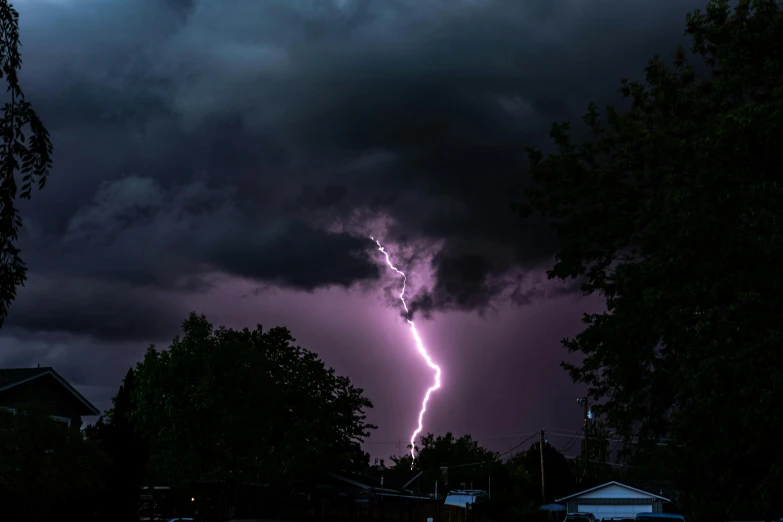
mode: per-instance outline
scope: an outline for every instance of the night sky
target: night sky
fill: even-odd
[[[234,327],[286,325],[301,344],[361,387],[375,404],[369,419],[380,426],[364,448],[380,458],[397,452],[414,428],[420,399],[433,377],[416,352],[393,295],[401,281],[386,270],[368,235],[384,241],[397,264],[411,275],[414,317],[434,358],[443,367],[443,389],[433,396],[424,431],[470,433],[491,449],[506,450],[537,429],[575,430],[582,422],[575,398],[582,392],[558,365],[567,355],[558,340],[579,331],[581,312],[601,310],[601,300],[581,298],[572,285],[547,282],[544,272],[554,253],[552,238],[543,222],[522,222],[509,209],[526,184],[525,144],[547,145],[551,121],[579,118],[589,101],[614,102],[621,77],[640,78],[647,59],[657,52],[668,56],[682,39],[686,12],[705,3],[698,0],[17,0],[23,41],[23,89],[53,135],[56,167],[46,189],[21,206],[25,221],[21,245],[31,272],[1,333],[0,367],[52,365],[101,409],[107,408],[124,374],[151,343],[166,347],[191,309],[206,314],[213,323]],[[558,448],[569,441],[551,438]]]

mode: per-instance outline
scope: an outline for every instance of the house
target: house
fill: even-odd
[[[567,502],[567,513],[585,512],[592,513],[598,520],[614,517],[625,517],[634,518],[636,514],[648,512],[659,513],[663,512],[663,503],[671,501],[664,497],[614,481],[556,500],[557,503]]]
[[[86,399],[51,367],[38,367],[36,368],[12,368],[0,369],[0,409],[12,412],[19,410],[36,410],[47,414],[55,420],[77,428],[82,426],[82,417],[100,415],[99,410]]]
[[[420,497],[414,494],[413,486],[417,479],[422,475],[422,471],[410,471],[380,467],[375,467],[359,472],[351,472],[331,475],[338,481],[346,485],[358,502],[366,502],[377,497]]]
[[[465,522],[465,510],[446,506],[432,495],[420,490],[419,480],[423,472],[396,468],[390,469],[383,466],[376,466],[365,470],[331,474],[332,485],[324,484],[320,486],[325,494],[325,510],[334,519],[361,520],[385,519],[412,522],[423,522],[429,519],[445,522]],[[447,508],[462,512],[461,518],[459,513],[450,513]]]

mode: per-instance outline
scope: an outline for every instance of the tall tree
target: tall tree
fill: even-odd
[[[18,197],[28,200],[31,196],[33,184],[43,189],[51,167],[53,147],[47,130],[29,102],[25,100],[19,81],[18,74],[22,62],[20,54],[19,15],[8,0],[0,0],[0,76],[5,77],[7,96],[0,119],[0,328],[6,318],[10,305],[15,298],[17,288],[26,282],[27,267],[20,256],[20,250],[17,245],[19,230],[22,226],[22,219],[16,206]],[[21,188],[18,183],[17,174],[21,174]]]
[[[87,430],[88,438],[96,443],[109,459],[103,469],[103,481],[105,493],[102,497],[102,510],[111,516],[113,520],[124,521],[138,520],[137,513],[140,489],[145,475],[148,456],[147,445],[130,419],[131,409],[131,397],[135,388],[135,371],[131,368],[126,375],[116,395],[112,400],[113,406],[98,422]]]
[[[669,66],[657,55],[648,63],[645,82],[622,81],[622,95],[631,103],[622,111],[609,106],[602,117],[593,103],[583,119],[595,137],[578,147],[571,142],[568,123],[556,123],[550,132],[558,151],[546,157],[536,149],[529,150],[534,184],[521,211],[537,211],[550,219],[560,243],[550,278],[581,278],[583,293],[604,295],[606,312],[584,316],[585,330],[563,343],[570,351],[584,354],[583,363],[565,366],[575,381],[587,384],[597,412],[637,451],[649,451],[662,436],[669,436],[684,503],[701,520],[747,515],[767,516],[783,509],[779,492],[783,484],[783,448],[772,435],[783,429],[783,373],[770,370],[782,367],[783,261],[783,147],[783,9],[779,0],[712,0],[703,11],[688,14],[686,34],[692,41],[693,60],[681,46]]]
[[[534,499],[539,505],[542,500],[541,494],[542,490],[541,475],[541,459],[540,442],[535,442],[525,451],[517,453],[508,460],[507,464],[519,478],[520,493],[524,498]],[[575,478],[571,464],[566,457],[549,443],[545,441],[544,448],[544,460],[547,502],[550,502],[573,492],[576,484]]]
[[[267,482],[281,488],[298,481],[310,480],[322,472],[367,465],[367,457],[358,446],[374,427],[366,422],[365,410],[373,405],[346,377],[338,376],[311,352],[294,345],[294,339],[286,328],[232,330],[222,327],[215,329],[204,316],[193,314],[182,324],[183,335],[174,339],[168,350],[162,351],[150,347],[135,371],[135,388],[132,392],[131,419],[149,443],[151,472],[159,479],[175,485],[188,481],[217,481],[232,489],[241,481]]]
[[[498,454],[483,447],[468,434],[457,438],[450,432],[442,436],[436,436],[431,433],[421,436],[416,459],[412,461],[410,454],[392,457],[393,462],[398,466],[404,469],[415,469],[423,471],[423,483],[433,485],[437,480],[439,484],[439,491],[444,494],[447,489],[456,489],[461,488],[463,484],[469,488],[472,483],[475,489],[486,489],[488,485],[489,475],[500,466],[500,462]]]
[[[579,455],[590,460],[588,468],[589,476],[585,477],[589,483],[602,480],[605,482],[611,479],[614,470],[610,463],[611,453],[609,440],[611,437],[609,428],[606,423],[594,418],[589,421],[588,432],[589,439],[583,437],[579,439],[580,441],[580,451]]]

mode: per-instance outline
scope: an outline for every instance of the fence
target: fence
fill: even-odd
[[[445,505],[440,503],[421,506],[422,516],[415,522],[427,522],[431,518],[433,522],[469,522],[469,513],[466,509],[454,506]]]

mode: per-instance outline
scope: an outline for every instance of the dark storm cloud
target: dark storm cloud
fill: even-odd
[[[27,95],[51,129],[56,147],[55,178],[25,209],[28,222],[25,248],[32,271],[140,288],[186,291],[209,285],[205,272],[216,269],[269,284],[305,289],[334,285],[348,286],[379,276],[362,250],[364,218],[387,218],[389,240],[443,245],[432,261],[434,281],[415,301],[419,309],[485,309],[500,293],[523,303],[537,295],[535,289],[518,290],[518,270],[538,267],[554,252],[551,239],[543,223],[517,221],[508,208],[525,186],[524,144],[543,142],[551,120],[576,117],[588,102],[610,100],[621,76],[637,76],[652,53],[672,51],[684,25],[684,14],[703,0],[602,0],[146,0],[30,2],[20,3],[25,59],[23,78]],[[101,301],[80,295],[85,307]]]
[[[7,323],[10,328],[19,328],[31,332],[43,332],[80,334],[101,340],[121,339],[147,341],[168,337],[175,331],[186,313],[175,303],[145,289],[91,279],[48,279],[36,277],[21,290],[9,316]]]
[[[154,179],[131,176],[111,182],[103,182],[90,203],[82,206],[70,219],[59,247],[62,257],[52,259],[51,270],[69,264],[69,273],[79,273],[82,277],[97,276],[134,285],[143,285],[172,289],[193,289],[208,282],[198,278],[206,267],[248,278],[302,290],[308,290],[331,285],[349,286],[355,282],[378,278],[378,265],[369,258],[371,242],[367,239],[311,227],[299,220],[251,220],[252,210],[244,209],[231,188],[210,187],[206,181],[196,181],[166,188]]]
[[[540,271],[526,271],[520,268],[524,264],[515,259],[505,259],[502,252],[493,252],[491,243],[476,249],[484,255],[478,254],[470,247],[461,252],[454,241],[451,245],[439,251],[432,257],[431,268],[436,275],[434,283],[431,288],[423,287],[410,301],[408,318],[419,313],[427,317],[434,311],[452,310],[461,311],[475,311],[482,315],[494,310],[497,298],[502,296],[517,305],[526,305],[550,298],[568,294],[576,294],[580,292],[580,281],[576,280],[565,281],[548,281],[545,274]]]
[[[263,281],[269,281],[283,287],[309,291],[321,287],[333,285],[349,286],[354,283],[366,279],[378,279],[379,265],[369,258],[370,242],[365,238],[359,238],[343,233],[331,233],[314,229],[299,221],[278,223],[266,235],[247,232],[241,235],[228,233],[214,244],[209,245],[210,251],[208,255],[218,268],[238,275]]]
[[[452,255],[447,249],[438,253],[433,259],[433,263],[437,277],[432,291],[418,295],[414,300],[410,310],[414,312],[421,310],[443,309],[484,310],[490,303],[491,299],[503,289],[501,285],[489,279],[494,269],[485,256],[474,253],[468,253]]]

